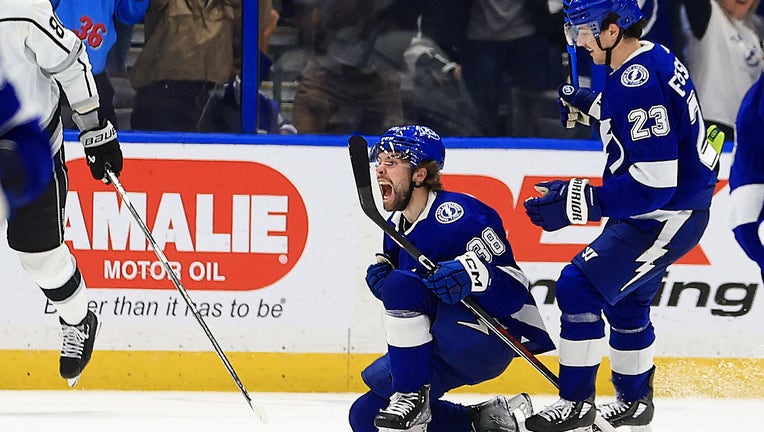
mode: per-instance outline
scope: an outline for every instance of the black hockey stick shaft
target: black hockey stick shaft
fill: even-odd
[[[356,135],[349,138],[349,150],[352,167],[360,203],[365,214],[393,240],[410,255],[418,261],[429,272],[434,272],[438,267],[402,234],[398,231],[379,213],[373,195],[369,165],[368,144],[364,138]],[[518,355],[527,361],[544,377],[559,390],[559,378],[504,327],[500,322],[485,311],[474,299],[467,297],[461,301],[471,312]],[[595,423],[603,432],[615,432],[614,428],[598,413]]]
[[[120,181],[113,171],[107,168],[106,173],[109,180],[114,186],[121,198],[140,227],[154,252],[164,267],[166,271],[183,298],[199,324],[212,344],[214,349],[246,400],[249,406],[263,423],[267,423],[264,410],[261,406],[254,405],[251,398],[228,359],[196,307],[187,291],[183,286],[179,278],[171,266],[167,258],[162,250],[155,241],[150,231],[143,220],[134,207]]]

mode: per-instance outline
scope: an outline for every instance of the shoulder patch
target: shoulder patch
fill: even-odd
[[[435,217],[438,222],[442,224],[448,224],[456,221],[462,217],[465,213],[463,207],[459,204],[455,202],[449,201],[443,203],[439,205],[435,211]]]
[[[648,81],[650,76],[649,72],[645,67],[640,64],[633,64],[624,70],[621,76],[621,84],[626,87],[637,87],[642,85]]]

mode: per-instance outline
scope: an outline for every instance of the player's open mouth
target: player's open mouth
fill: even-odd
[[[381,182],[377,184],[379,186],[382,198],[384,200],[388,199],[392,194],[393,193],[393,189],[391,185],[387,183],[383,183]]]

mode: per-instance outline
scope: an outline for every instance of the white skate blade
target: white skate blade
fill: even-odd
[[[77,376],[72,378],[67,378],[67,383],[69,387],[74,387],[77,383],[79,381],[80,375]]]
[[[426,432],[427,430],[428,423],[425,423],[421,424],[415,425],[410,428],[406,429],[381,428],[378,429],[379,432]]]
[[[651,425],[635,426],[624,425],[616,428],[615,429],[616,432],[652,432],[652,428]],[[600,429],[595,426],[592,430],[592,432],[600,432]]]
[[[617,428],[616,427],[616,432],[652,432],[652,430],[651,425],[646,425],[642,426],[621,426]]]

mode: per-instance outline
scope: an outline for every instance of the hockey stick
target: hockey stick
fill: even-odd
[[[368,143],[363,137],[356,135],[349,138],[349,148],[351,163],[361,207],[365,214],[393,240],[410,255],[414,258],[429,272],[434,272],[437,266],[411,243],[403,234],[399,232],[379,213],[373,196],[369,166]],[[527,361],[543,376],[559,390],[559,381],[557,376],[550,370],[531,352],[506,329],[498,320],[487,313],[474,299],[467,297],[461,301],[472,313],[519,356]],[[604,432],[616,432],[613,427],[598,413],[594,424]]]
[[[576,47],[572,45],[566,45],[566,52],[562,54],[562,65],[564,77],[568,80],[568,83],[572,85],[576,88],[579,88],[578,72],[577,65],[577,58]]]
[[[121,197],[122,201],[128,208],[133,217],[140,227],[156,255],[163,265],[171,279],[207,336],[228,372],[231,376],[246,400],[249,406],[263,424],[268,422],[263,408],[257,405],[253,404],[252,400],[222,349],[206,324],[185,288],[183,287],[179,278],[173,270],[167,258],[154,239],[149,229],[132,204],[124,188],[118,178],[111,169],[106,168],[106,174],[109,180],[114,186]]]

